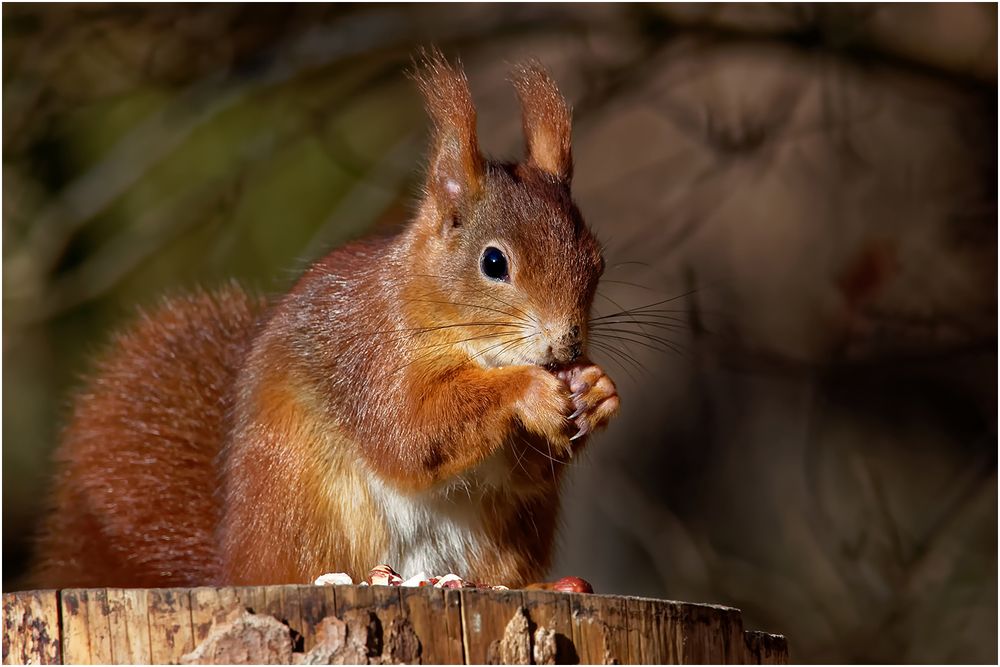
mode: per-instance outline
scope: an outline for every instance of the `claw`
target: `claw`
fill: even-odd
[[[575,412],[568,416],[567,420],[574,420],[581,415],[586,411],[586,405],[576,410]]]
[[[571,437],[569,441],[574,441],[582,437],[587,434],[587,433],[586,429],[582,428],[577,432],[577,434]]]

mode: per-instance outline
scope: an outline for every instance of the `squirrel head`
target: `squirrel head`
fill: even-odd
[[[585,354],[589,312],[604,264],[601,248],[586,225],[570,194],[572,170],[570,109],[546,71],[535,62],[515,67],[510,77],[520,101],[527,156],[517,164],[489,161],[480,152],[476,132],[476,112],[464,73],[436,51],[429,55],[416,77],[434,127],[424,194],[414,228],[413,282],[409,292],[427,326],[449,327],[449,335],[483,366],[567,364]]]

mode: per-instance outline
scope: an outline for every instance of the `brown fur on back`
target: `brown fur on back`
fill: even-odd
[[[58,450],[53,510],[42,532],[33,585],[48,588],[95,586],[173,586],[205,584],[215,579],[219,561],[213,542],[219,511],[215,459],[226,434],[231,388],[253,333],[262,303],[233,284],[213,293],[200,292],[167,300],[116,337],[106,357],[97,365],[86,388],[76,396],[73,413]]]

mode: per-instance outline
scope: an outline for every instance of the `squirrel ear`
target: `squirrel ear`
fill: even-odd
[[[417,65],[414,77],[425,100],[426,108],[433,125],[432,148],[428,172],[428,190],[438,204],[451,213],[478,194],[483,183],[484,161],[479,149],[476,130],[476,112],[465,75],[460,65],[452,66],[437,48],[422,54],[422,63]]]
[[[522,120],[529,162],[540,169],[568,183],[572,175],[571,134],[571,112],[565,100],[546,71],[539,63],[533,61],[517,66],[512,72],[511,79],[519,98],[522,111]]]

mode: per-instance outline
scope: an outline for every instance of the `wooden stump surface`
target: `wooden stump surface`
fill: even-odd
[[[43,663],[112,664],[200,662],[321,664],[330,662],[379,664],[398,663],[488,664],[533,662],[537,664],[720,663],[786,664],[788,647],[783,636],[744,631],[740,610],[725,607],[629,597],[536,591],[337,586],[271,586],[265,587],[170,589],[74,589],[3,594],[3,664]]]

